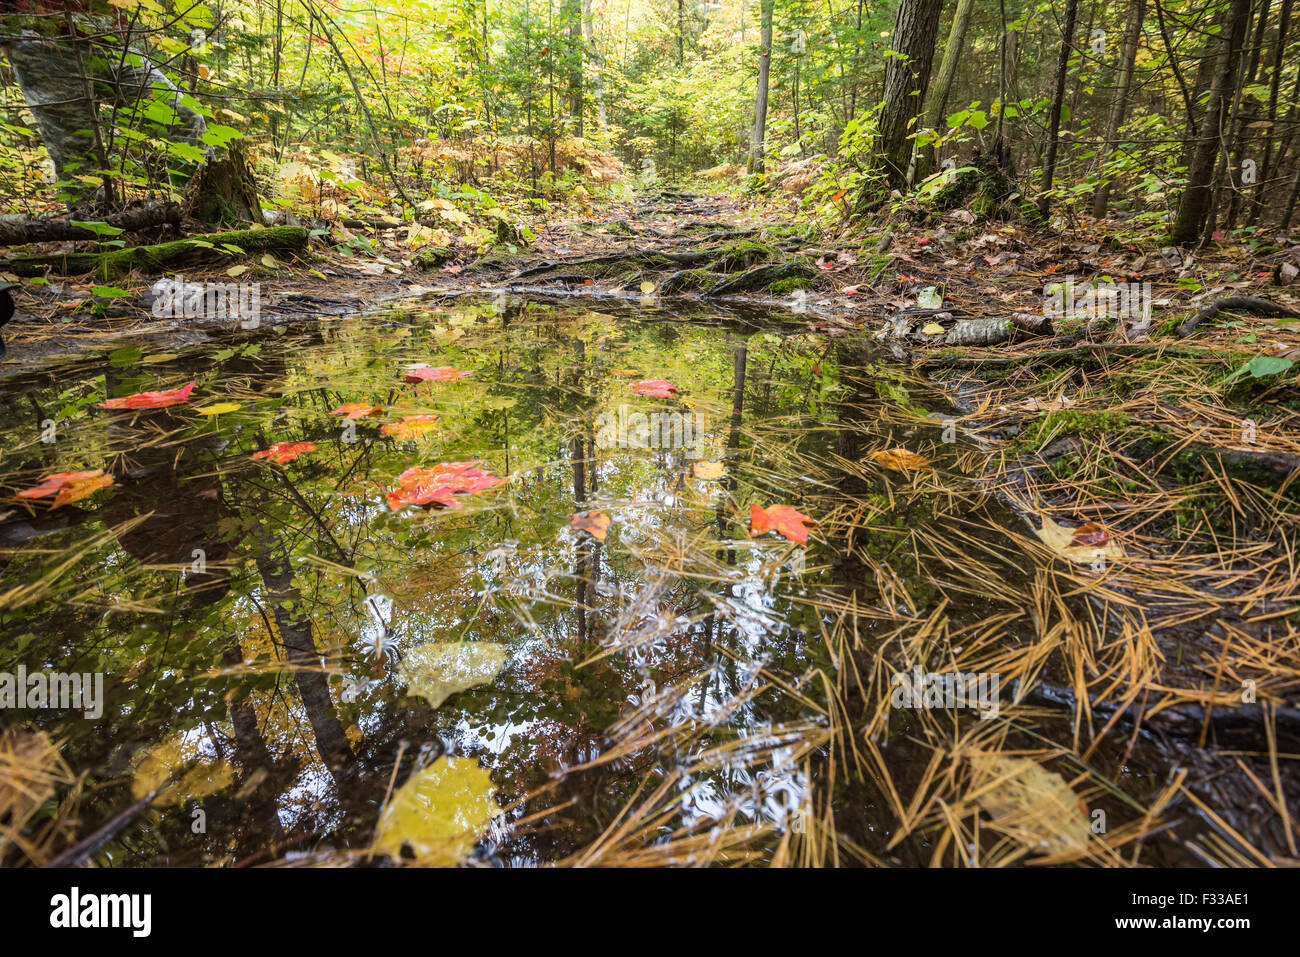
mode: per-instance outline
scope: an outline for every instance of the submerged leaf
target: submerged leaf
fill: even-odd
[[[437,367],[420,366],[409,370],[403,375],[403,382],[415,384],[428,381],[443,381],[459,379],[473,375],[473,370],[458,370],[451,366]]]
[[[181,804],[188,800],[205,797],[223,790],[233,779],[233,769],[223,758],[211,763],[202,759],[189,767],[177,780],[167,783],[173,776],[196,759],[192,747],[183,734],[140,752],[134,761],[135,773],[132,783],[133,797],[142,798],[159,788],[163,789],[152,803],[164,806]]]
[[[1059,774],[1047,770],[1031,759],[997,754],[985,754],[972,757],[973,778],[972,787],[977,805],[992,818],[991,827],[1010,836],[1026,847],[1044,853],[1059,853],[1087,847],[1091,831],[1089,819],[1079,797]]]
[[[725,467],[723,463],[719,461],[701,461],[693,464],[692,471],[696,478],[704,480],[714,480],[722,478],[725,473]]]
[[[888,468],[898,471],[931,470],[932,467],[927,458],[900,446],[891,450],[878,450],[871,453],[871,458],[878,463]]]
[[[631,384],[632,391],[639,395],[662,398],[672,398],[678,387],[667,380],[658,379],[635,382]]]
[[[499,809],[494,801],[491,777],[473,759],[442,756],[427,768],[413,774],[394,794],[377,824],[373,847],[376,853],[398,858],[404,845],[409,846],[420,863],[431,866],[454,866],[470,854],[475,844]]]
[[[570,527],[576,530],[585,531],[600,542],[604,542],[611,523],[610,516],[603,512],[597,511],[588,511],[573,515],[571,520]]]
[[[408,687],[408,694],[425,698],[435,710],[451,695],[494,679],[509,658],[505,645],[486,641],[426,642],[413,648],[403,658],[399,671],[399,677]]]

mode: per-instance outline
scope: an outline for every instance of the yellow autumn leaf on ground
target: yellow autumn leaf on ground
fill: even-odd
[[[437,708],[451,695],[494,679],[504,667],[508,657],[505,645],[491,642],[477,641],[435,642],[418,645],[409,651],[399,666],[399,679],[408,685],[408,695],[424,697],[433,708]]]
[[[217,415],[231,412],[239,410],[243,406],[239,403],[231,402],[218,403],[195,410],[197,414],[204,415]]]
[[[1126,557],[1126,552],[1120,544],[1112,540],[1108,532],[1103,528],[1091,523],[1075,528],[1064,527],[1054,522],[1047,515],[1041,515],[1042,525],[1036,532],[1039,538],[1055,552],[1063,557],[1080,564],[1095,564],[1100,560],[1109,561]]]
[[[648,295],[654,292],[656,287],[654,282],[644,281],[640,285],[640,290],[644,295]]]
[[[261,257],[261,261],[264,266],[274,269],[278,269],[280,264],[274,255],[270,253],[266,253]]]
[[[491,778],[473,759],[442,756],[427,768],[413,774],[395,793],[380,817],[373,842],[373,852],[397,858],[406,844],[415,853],[418,863],[428,866],[453,866],[468,856],[491,820],[499,811],[494,799]]]
[[[942,334],[946,331],[943,326],[934,322],[930,322],[923,327],[921,331],[923,335],[929,336]]]
[[[138,753],[134,763],[135,773],[132,783],[132,795],[138,799],[165,785],[175,772],[198,758],[197,749],[181,735]],[[177,780],[166,786],[153,803],[157,805],[178,805],[190,799],[201,798],[219,792],[233,781],[233,768],[223,759],[212,762],[200,760]]]
[[[899,471],[920,470],[931,470],[931,466],[927,458],[900,446],[891,450],[878,450],[871,453],[871,458],[878,463],[888,468]]]
[[[1007,835],[1027,848],[1041,853],[1054,854],[1081,849],[1089,843],[1091,832],[1089,819],[1080,799],[1059,774],[1047,770],[1031,759],[998,754],[980,754],[971,759],[972,772],[971,792],[977,805],[991,816],[990,828]]]
[[[725,473],[725,467],[723,463],[719,461],[701,461],[693,464],[692,469],[694,477],[705,480],[714,480],[722,478]]]

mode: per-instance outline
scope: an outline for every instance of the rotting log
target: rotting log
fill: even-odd
[[[214,248],[223,245],[237,247],[248,254],[301,252],[307,245],[308,231],[300,226],[276,227],[197,235],[165,243],[86,253],[69,253],[41,256],[19,257],[0,260],[0,271],[25,277],[40,276],[49,272],[69,276],[91,274],[103,279],[119,277],[137,269],[149,272],[159,272],[181,266],[198,264],[220,258],[225,255]]]

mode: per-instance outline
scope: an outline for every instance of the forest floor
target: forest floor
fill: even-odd
[[[1134,247],[1102,233],[1034,234],[1009,223],[977,223],[967,210],[933,213],[837,235],[817,234],[731,197],[662,189],[539,225],[534,243],[483,255],[408,247],[379,233],[376,255],[363,259],[327,251],[299,264],[254,265],[240,280],[262,282],[260,327],[157,319],[150,310],[151,275],[120,281],[128,295],[97,303],[91,282],[58,280],[18,290],[19,319],[6,329],[10,350],[0,375],[22,374],[68,353],[147,343],[154,351],[265,335],[267,327],[308,325],[323,316],[358,314],[407,298],[433,305],[499,296],[573,302],[613,301],[656,317],[706,315],[717,306],[762,306],[789,328],[861,344],[882,359],[871,386],[909,426],[904,435],[940,436],[920,453],[880,448],[870,455],[919,484],[887,495],[912,495],[924,480],[958,503],[972,488],[1028,517],[1037,539],[1059,562],[1035,569],[1022,550],[1024,603],[1034,608],[1035,642],[1000,651],[994,666],[1033,687],[1015,699],[1063,719],[1061,741],[1097,740],[1113,730],[1134,748],[1160,751],[1151,766],[1184,765],[1197,747],[1199,797],[1178,778],[1160,782],[1148,815],[1125,840],[1142,833],[1165,805],[1208,798],[1227,822],[1213,825],[1226,842],[1202,860],[1295,853],[1296,766],[1277,757],[1300,753],[1300,653],[1294,625],[1300,585],[1300,390],[1288,368],[1300,355],[1300,300],[1292,293],[1300,247],[1256,254],[1241,245],[1219,244],[1197,251]],[[1053,283],[1129,283],[1147,298],[1144,310],[1116,316],[1096,309],[1044,319]],[[977,535],[964,540],[964,506],[946,518],[944,545],[962,568],[936,574],[964,582],[973,603],[1013,586],[981,566],[987,547]],[[949,651],[961,671],[990,670],[974,638]],[[228,262],[183,270],[186,281],[228,282]],[[846,691],[876,708],[889,694],[871,677]],[[952,406],[942,413],[915,399],[938,382]],[[938,617],[909,623],[917,636],[943,631]],[[925,458],[943,454],[958,466],[940,475]]]

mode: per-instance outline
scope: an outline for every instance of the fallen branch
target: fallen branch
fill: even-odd
[[[76,225],[69,219],[38,217],[13,217],[0,217],[0,245],[22,245],[31,243],[76,240],[93,240],[100,237],[92,230]],[[107,216],[103,221],[108,225],[127,232],[134,232],[166,224],[179,225],[181,217],[180,207],[173,203],[152,203]]]
[[[1260,298],[1247,296],[1219,298],[1202,305],[1194,315],[1179,327],[1180,335],[1185,338],[1193,334],[1198,326],[1223,311],[1245,311],[1257,315],[1276,317],[1300,318],[1300,314],[1290,309]]]

